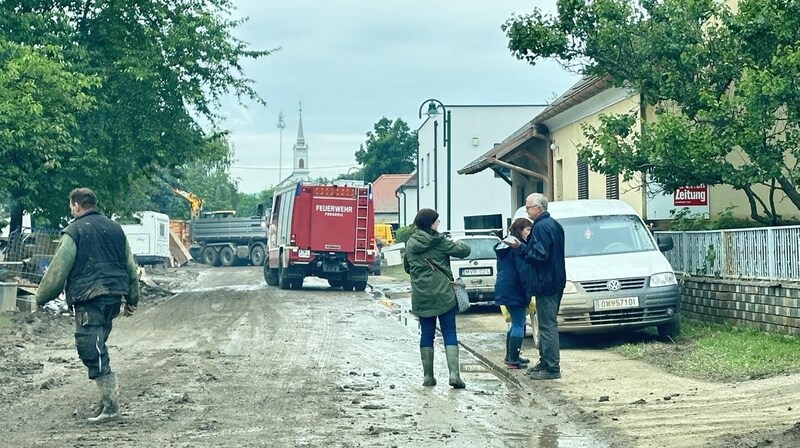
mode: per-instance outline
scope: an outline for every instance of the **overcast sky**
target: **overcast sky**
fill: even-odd
[[[309,166],[312,177],[334,177],[356,165],[354,154],[366,139],[366,134],[380,118],[403,118],[413,131],[419,127],[418,110],[423,100],[434,97],[446,104],[542,104],[550,101],[577,81],[578,76],[565,71],[551,61],[533,67],[514,58],[507,48],[507,39],[499,27],[514,13],[528,13],[535,5],[547,11],[554,11],[555,0],[520,1],[449,0],[392,2],[342,0],[333,2],[317,0],[234,0],[236,17],[250,17],[234,34],[256,49],[282,48],[278,52],[257,61],[245,61],[245,74],[256,81],[255,88],[267,103],[267,108],[247,102],[243,107],[232,101],[224,105],[224,127],[231,130],[236,159],[231,174],[240,180],[240,190],[247,193],[259,192],[279,182],[279,153],[282,153],[282,177],[288,176],[292,166],[292,147],[297,137],[298,103],[302,101],[304,131],[309,150]],[[281,145],[277,120],[282,110],[286,121]]]

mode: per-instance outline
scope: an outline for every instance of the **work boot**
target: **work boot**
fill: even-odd
[[[87,420],[93,423],[101,423],[118,417],[119,413],[118,391],[116,375],[113,372],[95,379],[101,395],[102,412],[98,415]]]
[[[560,379],[561,375],[560,370],[553,370],[545,368],[541,370],[532,372],[528,376],[533,380],[545,380]]]
[[[437,383],[433,373],[434,351],[434,347],[421,347],[420,350],[422,366],[423,366],[424,379],[423,386],[435,386]]]
[[[449,374],[449,385],[456,389],[461,389],[465,388],[465,383],[460,379],[459,362],[459,345],[449,345],[445,346],[445,350]]]
[[[538,361],[534,366],[527,369],[526,374],[530,375],[531,374],[535,372],[539,372],[545,369],[544,365],[543,364],[540,359],[539,363]]]
[[[507,369],[522,369],[528,366],[527,364],[523,364],[520,359],[519,355],[523,341],[523,338],[515,337],[509,337],[508,344],[508,359],[505,364],[506,364]]]
[[[508,354],[509,346],[510,333],[506,333],[506,356],[505,356],[503,361],[504,363],[508,363],[509,358]],[[530,363],[530,359],[522,357],[520,352],[520,354],[518,358],[520,363],[525,365],[526,366]]]

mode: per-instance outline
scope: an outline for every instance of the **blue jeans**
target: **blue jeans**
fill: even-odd
[[[511,324],[508,330],[508,332],[511,337],[524,338],[525,332],[525,326],[526,316],[525,312],[526,308],[525,306],[505,306],[511,317]]]
[[[560,371],[560,353],[557,317],[562,295],[557,295],[537,297],[536,305],[537,309],[536,313],[539,326],[540,348],[539,346],[540,361],[545,368],[552,372],[556,372]]]
[[[419,317],[420,328],[421,332],[420,341],[420,347],[433,347],[437,318],[438,318],[443,339],[445,346],[454,345],[458,345],[456,330],[456,323],[457,305],[449,311],[438,316],[426,317]]]

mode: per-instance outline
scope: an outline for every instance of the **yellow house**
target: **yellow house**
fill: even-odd
[[[584,77],[532,120],[491,150],[459,170],[458,174],[473,174],[494,165],[510,169],[510,182],[512,190],[510,206],[512,210],[524,204],[525,197],[532,192],[542,192],[551,200],[600,199],[610,198],[622,200],[629,204],[645,219],[656,221],[670,220],[670,211],[688,208],[691,213],[713,218],[733,207],[733,215],[738,218],[748,218],[750,211],[745,194],[726,185],[693,187],[689,186],[669,195],[661,193],[658,184],[649,183],[642,175],[628,182],[621,182],[620,176],[607,176],[591,171],[577,156],[579,146],[588,143],[583,133],[583,125],[598,126],[601,115],[634,113],[641,118],[641,106],[638,94],[630,89],[612,87],[602,78]],[[798,217],[798,212],[791,202],[778,200],[778,212],[787,217]],[[652,110],[648,110],[644,119],[655,119]]]

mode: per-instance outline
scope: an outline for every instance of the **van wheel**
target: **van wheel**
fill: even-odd
[[[294,290],[298,290],[302,289],[304,279],[302,278],[298,278],[296,279],[292,279],[290,283],[290,287]]]
[[[202,257],[203,263],[208,265],[215,266],[219,266],[220,263],[218,251],[213,247],[205,247],[202,251]]]
[[[345,291],[351,291],[353,290],[355,286],[354,282],[353,282],[349,280],[345,280],[342,284],[342,290]]]
[[[681,328],[681,320],[679,314],[671,322],[664,324],[658,325],[657,328],[660,339],[666,341],[670,341],[679,336]]]
[[[353,287],[355,291],[363,291],[366,289],[367,283],[366,281],[356,281],[358,282],[353,282]]]
[[[222,266],[229,267],[235,263],[236,259],[233,249],[227,246],[221,248],[219,255],[220,262]]]
[[[534,345],[537,349],[540,348],[540,339],[539,328],[538,317],[536,312],[530,314],[532,337]]]
[[[264,247],[260,245],[256,245],[251,248],[250,254],[250,261],[253,266],[260,266],[264,264],[265,260],[265,254]]]

